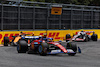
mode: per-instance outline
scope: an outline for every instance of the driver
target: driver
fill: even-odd
[[[22,30],[19,34],[19,36],[23,35],[23,34]]]
[[[83,38],[84,36],[81,32],[80,34],[80,38],[84,39]]]
[[[43,33],[43,38],[46,38],[47,36],[47,34],[45,33]]]
[[[83,31],[83,28],[79,33],[78,31],[78,35],[85,35],[86,33],[87,32]]]
[[[42,39],[46,41],[47,41],[47,34],[45,33],[43,33]]]
[[[21,31],[19,34],[20,38],[22,36],[26,36],[24,35],[26,34]]]
[[[82,40],[85,35],[86,33],[87,32],[83,31],[83,28],[80,32],[78,32],[77,38],[82,38]]]

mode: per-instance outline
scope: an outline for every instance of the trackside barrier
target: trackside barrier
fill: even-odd
[[[46,30],[42,31],[22,31],[23,32],[34,32],[34,36],[35,35],[39,36],[37,35],[43,35],[43,33],[47,33],[47,36],[50,37],[54,38],[54,42],[55,41],[63,40],[66,35],[67,34],[71,34],[69,35],[74,36],[72,35],[79,31],[82,31],[80,30],[52,30],[44,31]],[[22,32],[20,31],[1,31],[0,34],[0,44],[3,44],[3,40],[5,36],[14,36],[19,34],[19,32]],[[100,31],[99,29],[89,29],[87,30],[83,30],[86,31],[95,31],[95,32],[98,36],[99,40],[100,38],[100,33],[99,35]]]

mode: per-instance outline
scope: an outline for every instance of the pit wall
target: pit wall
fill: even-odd
[[[74,36],[72,35],[79,31],[82,31],[80,30],[47,30],[49,31],[44,30],[44,31],[21,31],[23,32],[34,32],[34,35],[38,36],[39,35],[43,35],[43,33],[47,33],[47,36],[50,37],[54,38],[54,42],[55,41],[63,40],[65,38],[66,34],[71,34],[69,35]],[[19,34],[19,32],[22,32],[20,31],[1,31],[0,34],[0,44],[3,44],[3,40],[5,36],[14,36]],[[96,31],[94,32],[98,35],[98,39],[100,39],[100,33],[99,35],[100,31],[99,29],[88,29],[83,31]]]

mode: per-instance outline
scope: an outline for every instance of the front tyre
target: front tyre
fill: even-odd
[[[85,42],[89,41],[89,38],[87,34],[85,37],[84,43]]]
[[[19,41],[17,45],[17,52],[20,53],[26,53],[26,52],[28,49],[28,45],[26,41],[24,40],[19,40]]]
[[[38,48],[38,51],[40,55],[45,56],[47,55],[47,51],[48,45],[47,43],[41,43]]]
[[[68,49],[72,49],[75,53],[70,53],[67,55],[74,56],[76,54],[77,50],[77,45],[72,43],[68,43],[66,48]]]

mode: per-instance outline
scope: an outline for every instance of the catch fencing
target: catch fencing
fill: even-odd
[[[22,1],[24,2],[19,2],[21,3],[17,5],[15,4],[12,5],[8,4],[0,4],[0,30],[34,30],[47,29],[45,30],[54,29],[82,29],[80,28],[87,29],[92,29],[100,27],[100,7],[92,6],[77,5],[65,4],[50,3],[46,3],[36,2]],[[52,15],[51,12],[51,6],[54,5],[62,5],[62,14],[60,15]]]

